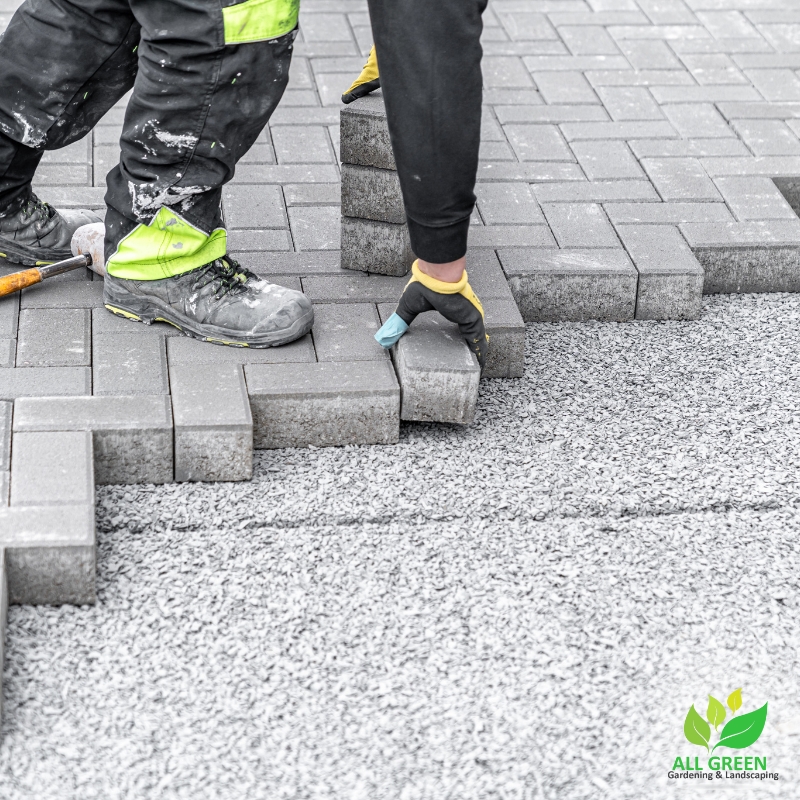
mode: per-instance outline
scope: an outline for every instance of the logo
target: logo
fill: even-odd
[[[726,708],[720,701],[710,695],[705,719],[691,706],[684,722],[684,736],[690,743],[704,747],[710,754],[720,747],[743,749],[749,747],[758,740],[765,726],[767,715],[767,704],[756,710],[733,718],[723,727],[718,740],[710,750],[712,724],[716,733],[727,716]],[[733,716],[742,707],[741,688],[731,693],[727,699],[727,705]]]
[[[735,751],[750,748],[758,741],[765,727],[768,709],[768,703],[752,711],[738,713],[742,707],[742,689],[738,688],[729,694],[725,705],[712,695],[708,695],[708,706],[703,717],[692,704],[684,720],[683,731],[685,739],[691,744],[704,748],[708,757],[705,768],[698,756],[677,756],[667,776],[671,779],[734,779],[779,780],[778,772],[767,772],[767,757],[762,755],[745,755],[715,754],[718,748],[728,748]]]

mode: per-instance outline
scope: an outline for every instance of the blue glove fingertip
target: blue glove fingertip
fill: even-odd
[[[400,316],[394,313],[384,324],[375,335],[376,341],[383,347],[387,349],[393,346],[408,330],[409,326]]]

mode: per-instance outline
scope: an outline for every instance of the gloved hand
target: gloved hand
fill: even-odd
[[[368,60],[359,76],[351,86],[342,96],[342,103],[348,104],[359,98],[364,96],[381,87],[375,46],[373,45],[369,54]]]
[[[421,271],[416,260],[412,266],[412,277],[404,290],[396,310],[375,335],[375,339],[385,348],[389,348],[399,340],[419,313],[435,310],[450,321],[457,324],[464,339],[471,351],[475,353],[482,371],[484,367],[489,338],[485,331],[483,307],[469,283],[466,270],[458,283],[443,282],[429,276]]]

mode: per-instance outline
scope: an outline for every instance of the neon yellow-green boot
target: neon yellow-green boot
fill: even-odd
[[[358,78],[342,96],[342,103],[348,104],[359,98],[364,96],[381,87],[375,46],[373,45],[370,51],[367,62]]]

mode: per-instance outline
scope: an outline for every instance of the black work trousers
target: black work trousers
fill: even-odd
[[[109,271],[122,277],[161,278],[188,270],[219,255],[226,248],[219,209],[222,186],[233,177],[236,163],[252,145],[279,102],[287,83],[294,33],[258,38],[266,29],[256,16],[266,5],[257,0],[239,3],[228,0],[25,0],[0,41],[0,214],[29,195],[31,181],[44,150],[61,148],[83,137],[129,89],[134,88],[124,119],[120,163],[107,176],[106,254]],[[479,147],[481,88],[481,15],[487,0],[369,0],[390,129],[415,252],[426,261],[453,261],[465,254]],[[276,0],[289,20],[299,0]],[[223,11],[247,11],[224,20]]]

